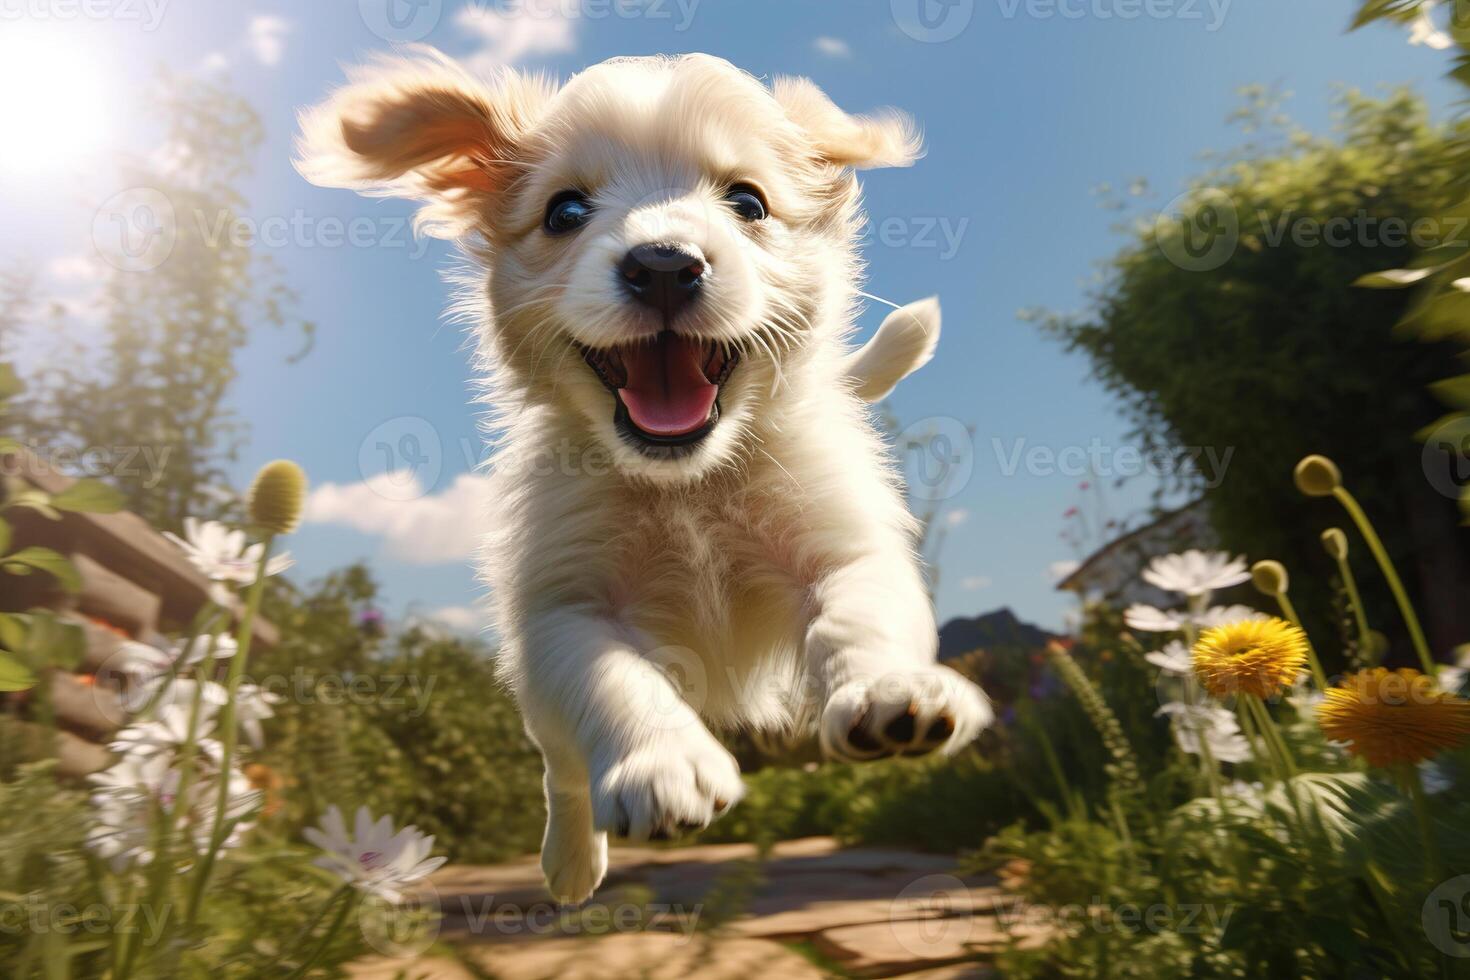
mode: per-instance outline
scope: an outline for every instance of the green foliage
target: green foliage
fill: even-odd
[[[132,903],[87,855],[83,845],[91,820],[83,793],[59,788],[50,762],[22,767],[11,782],[0,782],[0,906],[6,911],[5,928],[0,934],[0,977],[101,977],[110,974],[113,939],[120,933],[152,937],[177,924],[178,905],[144,908]],[[211,895],[196,933],[167,945],[141,976],[250,978],[285,974],[293,963],[276,961],[301,931],[304,910],[319,906],[335,889],[335,881],[310,866],[311,854],[302,848],[260,847],[231,860]],[[329,946],[319,964],[330,969],[364,954],[361,936],[354,930]]]
[[[700,835],[701,842],[752,841],[764,847],[781,840],[814,835],[832,835],[848,843],[899,845],[950,853],[979,846],[988,835],[1032,811],[1008,769],[988,760],[986,753],[972,749],[952,758],[911,760],[897,759],[857,765],[828,763],[803,769],[772,766],[746,776],[746,795],[739,805]],[[924,821],[915,821],[914,813],[924,813]]]
[[[1332,565],[1311,537],[1294,531],[1335,521],[1330,504],[1289,494],[1293,464],[1311,451],[1336,459],[1367,512],[1397,529],[1384,542],[1410,580],[1440,583],[1418,603],[1442,634],[1459,619],[1470,556],[1452,501],[1434,492],[1423,478],[1419,449],[1407,438],[1441,414],[1425,387],[1445,377],[1464,344],[1412,338],[1393,328],[1408,310],[1403,293],[1352,288],[1362,276],[1414,261],[1413,234],[1428,239],[1470,238],[1466,225],[1435,220],[1459,195],[1461,148],[1470,124],[1433,125],[1421,101],[1405,91],[1377,100],[1349,92],[1342,96],[1342,130],[1331,139],[1287,129],[1282,145],[1250,150],[1200,178],[1176,221],[1139,222],[1133,242],[1111,263],[1091,314],[1043,317],[1043,328],[1092,362],[1097,378],[1124,403],[1146,452],[1173,447],[1208,447],[1231,454],[1223,483],[1206,488],[1201,474],[1184,475],[1182,489],[1208,492],[1209,512],[1225,546],[1254,558],[1277,557],[1301,583],[1298,605],[1313,611],[1312,633],[1327,635]],[[1227,248],[1218,263],[1194,264],[1182,246],[1213,227]],[[1365,590],[1374,626],[1394,630],[1398,617],[1377,581]],[[1371,578],[1366,554],[1351,556],[1362,579]]]
[[[219,85],[196,78],[186,82],[164,76],[150,98],[161,127],[157,144],[172,149],[168,166],[151,159],[123,160],[116,186],[148,189],[155,197],[148,213],[172,243],[165,257],[143,275],[129,267],[130,256],[119,257],[103,282],[99,309],[106,338],[102,349],[68,317],[63,306],[36,294],[34,276],[13,272],[0,279],[0,354],[21,335],[33,346],[45,338],[54,346],[44,368],[31,382],[32,394],[17,403],[10,431],[23,431],[42,456],[94,447],[131,447],[149,462],[110,473],[130,509],[161,529],[178,530],[185,516],[218,516],[234,505],[223,471],[241,447],[246,426],[229,408],[226,400],[237,373],[234,359],[253,329],[299,325],[309,342],[312,327],[293,316],[295,297],[270,257],[234,232],[236,216],[248,205],[239,190],[264,135],[260,120],[245,100]]]
[[[314,823],[332,803],[349,812],[359,805],[409,818],[422,830],[437,836],[437,849],[458,861],[489,862],[536,849],[544,821],[540,757],[525,735],[514,704],[496,680],[489,651],[476,643],[422,628],[410,629],[388,641],[363,624],[377,591],[365,568],[354,567],[332,575],[305,596],[279,584],[264,606],[265,613],[280,630],[283,642],[253,659],[253,680],[283,695],[262,760],[283,775],[288,786],[278,824],[285,832]]]

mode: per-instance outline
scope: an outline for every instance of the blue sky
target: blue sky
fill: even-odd
[[[944,337],[935,361],[899,388],[890,406],[906,424],[975,428],[971,473],[943,504],[947,531],[938,604],[942,618],[1010,605],[1023,617],[1056,627],[1069,604],[1053,588],[1051,565],[1077,556],[1059,536],[1069,506],[1123,518],[1139,513],[1153,484],[1146,474],[1121,489],[1071,466],[1091,455],[1126,466],[1126,426],[1081,359],[1066,355],[1016,316],[1022,308],[1080,309],[1098,263],[1123,243],[1096,187],[1148,181],[1134,209],[1158,211],[1206,167],[1199,155],[1241,141],[1225,121],[1243,84],[1264,83],[1292,93],[1287,111],[1311,130],[1327,129],[1334,87],[1410,83],[1446,107],[1445,56],[1386,26],[1346,34],[1353,3],[1332,0],[896,0],[546,0],[534,17],[509,0],[470,10],[452,0],[210,4],[149,0],[0,0],[0,57],[24,51],[40,79],[6,77],[5,133],[31,126],[56,152],[0,150],[0,208],[9,216],[5,252],[40,263],[60,293],[83,291],[94,281],[91,231],[96,204],[111,194],[106,159],[119,146],[148,151],[143,84],[160,63],[187,75],[222,75],[250,99],[266,125],[266,140],[247,185],[246,220],[296,229],[267,244],[319,330],[314,352],[295,366],[283,363],[299,339],[262,330],[244,354],[233,404],[252,426],[238,479],[277,455],[299,459],[319,488],[311,521],[291,542],[303,579],[366,558],[384,583],[389,613],[434,613],[459,628],[474,627],[477,590],[467,557],[475,531],[468,507],[479,485],[470,472],[481,455],[463,333],[440,319],[452,249],[442,241],[414,241],[400,224],[412,207],[309,186],[289,166],[295,113],[342,80],[342,68],[409,35],[482,66],[511,62],[563,76],[613,55],[705,51],[725,57],[758,75],[807,74],[850,111],[895,104],[923,123],[929,154],[915,168],[867,174],[869,292],[899,303],[938,293],[945,309]],[[382,487],[381,470],[405,450],[420,464],[416,484]],[[335,223],[359,220],[365,233],[356,244],[340,242]],[[885,312],[875,304],[861,320],[869,332]],[[1041,466],[1011,465],[1039,447]],[[69,111],[85,117],[78,126],[57,126]],[[393,2],[402,31],[384,17]]]

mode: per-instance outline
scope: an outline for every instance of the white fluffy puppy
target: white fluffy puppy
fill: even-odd
[[[866,404],[929,357],[938,332],[938,304],[927,300],[894,313],[867,347],[852,352],[861,217],[855,168],[910,165],[920,145],[902,114],[847,115],[805,78],[777,78],[770,88],[721,59],[702,55],[616,59],[581,72],[563,86],[513,72],[482,81],[427,49],[405,59],[374,63],[302,120],[298,167],[314,183],[424,199],[420,228],[462,241],[474,264],[459,309],[477,322],[494,428],[504,433],[493,467],[495,513],[483,565],[502,639],[501,668],[545,757],[548,818],[542,861],[551,892],[563,902],[586,899],[605,874],[607,832],[644,840],[704,826],[743,795],[738,765],[707,728],[773,730],[815,723],[827,753],[847,760],[962,748],[992,718],[981,690],[935,662],[936,627],[914,550],[915,527]]]

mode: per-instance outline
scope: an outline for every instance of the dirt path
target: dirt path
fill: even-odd
[[[488,975],[507,980],[619,980],[623,978],[767,980],[845,976],[948,980],[993,976],[986,962],[1007,940],[1007,929],[1034,942],[1039,938],[1019,924],[1019,906],[989,878],[960,875],[952,858],[891,849],[840,849],[831,838],[811,838],[781,843],[762,861],[751,844],[711,845],[683,848],[613,848],[609,877],[594,899],[576,911],[559,909],[546,899],[534,857],[492,866],[451,866],[440,870],[422,901],[442,913],[438,943],[456,951],[462,962],[434,954],[417,938],[398,948],[389,937],[373,937],[385,956],[357,965],[353,980],[470,980]]]

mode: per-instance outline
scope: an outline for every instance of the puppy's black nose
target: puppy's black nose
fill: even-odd
[[[627,253],[619,264],[619,276],[625,287],[634,299],[671,318],[698,293],[706,270],[706,260],[695,245],[676,243],[650,243],[636,246]]]

